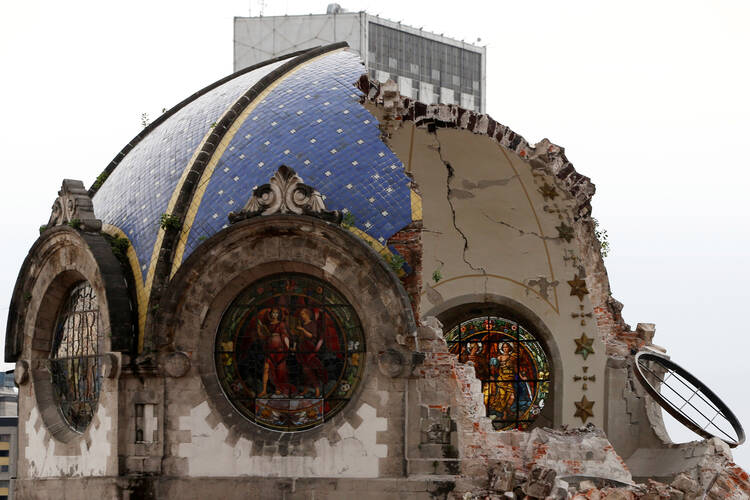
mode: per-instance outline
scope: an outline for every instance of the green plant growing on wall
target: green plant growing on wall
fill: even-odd
[[[27,304],[28,303],[30,302],[32,298],[32,294],[29,292],[25,292],[24,295],[24,300]]]
[[[180,220],[178,216],[173,214],[163,213],[160,217],[160,226],[163,230],[176,229],[180,229]]]
[[[39,232],[40,236],[47,228],[47,225],[41,225],[39,228]]]
[[[91,188],[95,190],[99,188],[109,176],[109,172],[104,172],[98,176],[97,177]]]
[[[402,268],[406,261],[403,256],[396,254],[391,255],[387,254],[383,254],[383,257],[386,261],[392,270],[397,273]]]
[[[129,240],[124,237],[115,236],[110,238],[110,245],[112,249],[113,253],[119,260],[124,262],[127,257],[127,249],[129,248],[130,244]]]
[[[442,278],[442,274],[440,270],[441,269],[435,269],[432,274],[432,278],[435,283],[438,283]]]
[[[342,217],[342,219],[341,224],[343,228],[347,229],[355,225],[355,220],[356,222],[354,215],[350,212],[345,212]]]
[[[71,219],[67,224],[71,227],[75,229],[80,229],[81,227],[81,222],[79,219],[75,218],[73,219]]]
[[[608,234],[606,229],[600,229],[598,219],[591,217],[594,224],[594,232],[596,237],[600,244],[601,251],[602,257],[607,257],[611,249],[610,244],[608,240]]]

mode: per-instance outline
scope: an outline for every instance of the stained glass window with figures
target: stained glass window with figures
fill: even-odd
[[[343,295],[328,283],[312,276],[300,274],[279,274],[264,278],[252,284],[238,295],[223,315],[215,341],[215,356],[216,370],[220,385],[233,406],[245,417],[263,427],[281,431],[296,431],[312,428],[328,420],[345,406],[358,386],[365,362],[365,341],[362,326],[355,310]]]
[[[101,336],[99,321],[99,306],[96,294],[88,282],[80,282],[70,290],[57,318],[50,357],[48,364],[52,379],[53,393],[63,418],[74,431],[83,432],[91,421],[97,405],[101,382],[101,367],[99,355]]]
[[[481,380],[487,415],[496,430],[528,429],[540,414],[548,401],[550,388],[550,368],[547,356],[541,344],[529,331],[514,321],[494,316],[480,316],[460,323],[449,331],[446,336],[450,352],[456,354],[461,362],[473,364],[477,378]]]

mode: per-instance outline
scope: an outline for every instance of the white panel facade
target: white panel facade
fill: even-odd
[[[342,41],[346,41],[353,50],[359,53],[364,41],[364,26],[360,21],[363,16],[356,12],[332,15],[259,17],[255,18],[234,18],[234,72],[274,57],[301,50]]]
[[[412,99],[414,98],[414,94],[412,86],[412,79],[407,77],[399,76],[398,79],[399,91],[401,95]]]

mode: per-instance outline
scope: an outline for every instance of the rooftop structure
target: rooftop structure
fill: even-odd
[[[371,78],[383,82],[389,79],[396,81],[403,96],[429,104],[441,103],[458,105],[468,110],[484,112],[486,108],[486,48],[412,27],[363,12],[346,12],[336,4],[330,4],[326,14],[256,17],[236,17],[234,21],[234,70],[237,71],[267,59],[322,45],[344,41],[361,56]]]

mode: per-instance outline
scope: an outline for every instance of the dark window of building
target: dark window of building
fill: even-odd
[[[99,307],[96,294],[88,282],[82,282],[72,287],[58,317],[54,333],[49,365],[56,401],[63,417],[71,428],[79,432],[85,430],[92,418],[97,402],[101,381],[100,366],[98,353],[100,340],[99,317]]]
[[[1,466],[0,467],[0,472],[8,472],[9,470],[9,466],[7,465],[3,465]]]
[[[330,418],[344,407],[356,389],[363,371],[365,358],[365,339],[360,321],[354,309],[340,292],[327,283],[311,276],[298,274],[279,274],[255,282],[240,293],[223,315],[216,338],[215,349],[216,372],[223,390],[235,408],[246,418],[266,428],[282,431],[298,431],[318,426]]]
[[[9,450],[0,450],[0,457],[8,457],[9,455]]]
[[[0,434],[0,442],[10,442],[11,440],[11,435],[9,434]]]
[[[479,53],[374,23],[370,21],[368,32],[368,51],[372,55],[368,63],[370,68],[394,73],[437,86],[453,90],[455,94],[455,102],[460,103],[460,93],[473,94],[475,109],[481,109],[481,97],[474,83],[481,81],[482,73],[481,54]],[[393,65],[394,59],[397,64]]]
[[[530,332],[516,322],[494,316],[480,316],[461,322],[450,330],[446,336],[450,352],[456,354],[462,363],[473,363],[477,378],[481,380],[487,414],[496,430],[528,429],[540,414],[550,396],[550,368],[547,356],[541,344]]]

